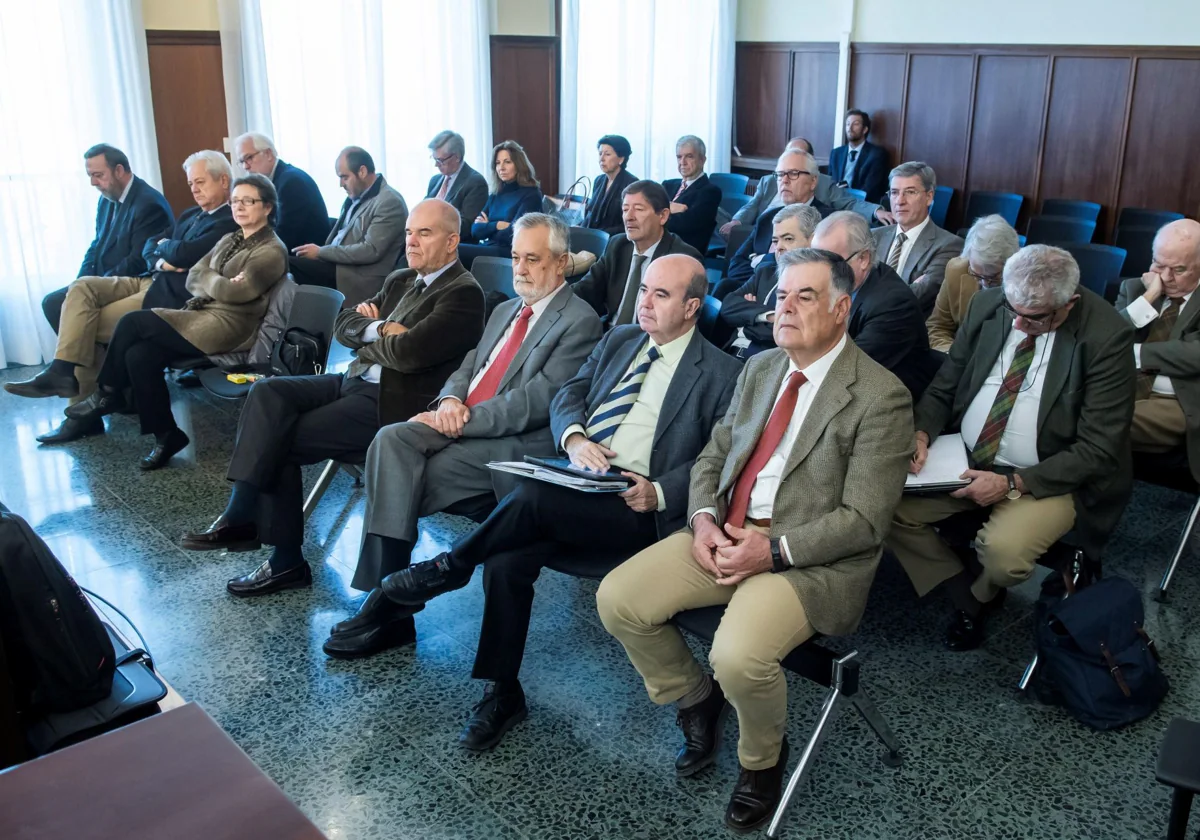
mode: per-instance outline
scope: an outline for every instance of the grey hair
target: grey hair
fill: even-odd
[[[811,264],[821,264],[829,267],[831,276],[831,287],[835,293],[830,298],[829,308],[831,312],[839,297],[851,295],[854,291],[855,277],[854,272],[848,262],[839,255],[831,251],[813,248],[792,249],[777,256],[777,281],[782,281],[784,271],[793,266]]]
[[[443,130],[437,134],[429,144],[428,148],[432,151],[436,152],[436,150],[444,146],[451,155],[455,155],[461,158],[465,156],[465,143],[463,137],[456,132],[448,130]]]
[[[936,189],[937,184],[936,175],[932,167],[922,161],[909,161],[901,164],[892,169],[889,175],[889,186],[893,178],[919,176],[922,183],[922,187],[925,192],[930,192]]]
[[[975,263],[988,273],[999,273],[1009,258],[1020,249],[1018,234],[1004,218],[996,213],[976,219],[967,234],[962,256],[970,261]]]
[[[708,276],[701,263],[689,257],[693,263],[688,285],[685,290],[683,298],[684,303],[692,299],[698,299],[703,301],[708,294],[709,286]]]
[[[706,147],[703,140],[694,135],[684,135],[677,140],[676,147],[676,154],[683,146],[690,146],[699,153],[702,158],[706,158]]]
[[[273,154],[277,154],[277,152],[272,138],[260,132],[247,132],[238,136],[234,142],[234,148],[248,140],[252,142],[255,151],[270,150]]]
[[[1080,276],[1079,267],[1071,254],[1063,249],[1048,245],[1036,244],[1020,249],[1005,262],[1003,273],[1003,293],[1009,303],[1032,309],[1059,309],[1066,305],[1078,288]]]
[[[518,218],[513,224],[514,236],[520,231],[540,227],[548,228],[550,234],[549,239],[550,249],[553,255],[557,257],[567,253],[569,246],[569,228],[558,216],[542,213],[526,213]]]
[[[821,220],[820,212],[810,205],[802,204],[785,205],[774,217],[773,224],[795,219],[798,221],[802,234],[811,242],[814,231]]]
[[[831,214],[820,222],[814,231],[814,236],[821,233],[828,233],[838,229],[845,229],[847,238],[847,246],[852,254],[865,250],[870,254],[874,263],[874,243],[867,220],[857,213],[850,211],[838,211]]]
[[[803,166],[804,171],[815,178],[819,178],[820,172],[820,168],[814,157],[803,150],[795,148],[784,150],[784,153],[779,157],[779,161],[786,157],[796,155],[801,157],[804,161]]]
[[[231,164],[224,154],[213,150],[203,150],[191,154],[185,161],[182,167],[186,175],[192,166],[199,162],[204,162],[208,173],[211,177],[218,179],[224,176],[232,183],[233,175]]]

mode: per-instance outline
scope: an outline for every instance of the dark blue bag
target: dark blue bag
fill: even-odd
[[[1143,628],[1144,614],[1140,592],[1126,579],[1109,576],[1058,600],[1044,599],[1036,612],[1035,633],[1039,658],[1038,695],[1040,700],[1061,705],[1080,722],[1097,730],[1115,729],[1151,715],[1168,691],[1168,680],[1160,669],[1157,650]]]

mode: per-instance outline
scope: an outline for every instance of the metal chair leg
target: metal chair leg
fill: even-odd
[[[873,731],[879,740],[887,749],[887,753],[882,757],[882,761],[889,767],[899,767],[902,763],[902,759],[899,742],[891,728],[866,693],[859,689],[855,694],[851,695],[849,699],[863,719]]]
[[[1200,497],[1191,509],[1189,517],[1181,535],[1177,549],[1172,560],[1164,574],[1155,597],[1160,602],[1165,601],[1167,590],[1178,565],[1190,539],[1192,531],[1200,513]]]
[[[353,478],[353,485],[355,488],[359,488],[363,487],[363,474],[361,466],[350,464],[341,464],[342,468]]]
[[[1035,653],[1034,657],[1027,665],[1018,684],[1018,689],[1021,693],[1027,690],[1039,664],[1039,656]],[[1072,584],[1077,585],[1084,572],[1084,559],[1081,552],[1077,552],[1073,567]],[[1064,593],[1064,599],[1070,595]]]
[[[303,506],[303,516],[305,523],[333,480],[340,467],[338,462],[331,459],[326,464]]]

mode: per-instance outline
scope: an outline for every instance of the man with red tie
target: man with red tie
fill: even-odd
[[[377,589],[385,576],[408,567],[418,531],[418,519],[473,500],[482,507],[496,504],[497,496],[488,462],[519,460],[526,454],[552,454],[556,448],[550,432],[550,404],[556,393],[578,370],[602,336],[601,322],[591,307],[574,294],[564,275],[568,259],[568,227],[556,217],[532,212],[514,222],[513,260],[515,299],[496,307],[475,350],[468,353],[426,412],[379,430],[368,451],[365,472],[367,495],[363,541],[352,585],[363,592]],[[367,610],[334,627],[325,649],[332,655],[350,659],[415,641],[413,610]]]
[[[796,249],[780,256],[774,336],[777,347],[750,358],[738,382],[729,408],[691,472],[687,527],[652,545],[606,575],[596,597],[604,626],[621,642],[656,704],[675,703],[685,742],[674,763],[677,775],[691,776],[714,761],[728,704],[738,713],[740,774],[726,813],[726,824],[738,832],[752,831],[769,819],[779,801],[788,748],[784,735],[787,687],[780,660],[816,633],[835,635],[853,632],[859,623],[882,551],[882,540],[901,494],[912,449],[911,397],[899,380],[857,348],[846,336],[855,273],[837,254],[813,249]],[[713,678],[705,673],[670,618],[681,611],[713,605],[727,605],[710,654]]]

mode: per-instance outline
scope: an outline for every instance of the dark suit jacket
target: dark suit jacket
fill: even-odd
[[[1072,494],[1076,503],[1076,529],[1089,555],[1095,558],[1120,518],[1133,488],[1129,435],[1135,392],[1132,326],[1105,300],[1080,286],[1080,298],[1056,333],[1044,380],[1037,425],[1038,465],[1017,471],[1034,498]],[[957,428],[995,363],[1014,321],[1002,305],[1002,289],[983,290],[974,296],[947,359],[915,408],[915,428],[935,440],[942,431]]]
[[[752,278],[754,271],[751,261],[752,254],[768,254],[773,234],[773,219],[783,209],[783,205],[765,210],[756,221],[752,235],[746,239],[730,259],[726,274],[714,292],[714,296],[723,299],[731,291],[743,285]],[[811,204],[824,218],[834,212],[832,207],[816,200],[814,196]]]
[[[622,233],[610,238],[604,253],[581,280],[574,284],[575,294],[590,304],[609,326],[618,309],[626,288],[635,245]],[[650,262],[665,254],[686,254],[701,261],[701,256],[680,237],[672,233],[665,231]]]
[[[701,254],[706,253],[716,225],[717,213],[722,195],[719,187],[710,183],[707,173],[702,175],[688,187],[678,199],[678,203],[687,205],[687,211],[670,215],[667,225],[667,229],[679,236]],[[669,199],[673,199],[683,179],[675,178],[662,183]]]
[[[150,237],[161,238],[170,234],[174,221],[173,213],[164,196],[136,175],[123,204],[101,197],[98,203],[95,225],[96,235],[86,253],[77,276],[139,277],[149,274],[142,252],[143,246]]]
[[[325,242],[330,230],[329,216],[325,202],[314,180],[302,169],[278,160],[273,175],[273,183],[276,189],[279,201],[276,233],[289,250],[304,244],[321,244]]]
[[[613,236],[624,232],[622,213],[622,191],[638,179],[626,170],[621,170],[609,188],[608,177],[602,174],[594,179],[592,190],[587,206],[583,226],[592,229],[602,230]]]
[[[751,342],[746,355],[752,355],[775,347],[772,324],[759,322],[757,317],[774,311],[774,300],[769,298],[778,281],[778,267],[774,260],[763,260],[755,270],[754,275],[744,285],[728,295],[722,302],[719,317],[735,331],[740,328]],[[752,302],[745,299],[746,294],[754,294],[756,301]]]
[[[340,342],[356,351],[356,359],[346,373],[351,376],[359,375],[372,364],[382,364],[379,404],[379,426],[406,421],[426,409],[437,396],[442,386],[480,340],[484,324],[484,294],[474,278],[460,263],[456,264],[419,295],[406,295],[417,276],[416,270],[402,269],[391,273],[385,280],[381,291],[365,302],[375,305],[386,318],[408,328],[406,332],[367,343],[362,340],[363,333],[372,321],[349,308],[338,314],[334,334]]]
[[[937,363],[931,355],[921,309],[914,295],[894,271],[882,263],[877,263],[855,295],[850,312],[848,332],[859,348],[877,362],[894,373],[909,389],[914,400],[918,399],[936,371]]]
[[[489,189],[486,179],[464,161],[444,199],[458,210],[461,218],[460,237],[462,242],[470,242],[472,224],[483,209],[488,199]],[[440,189],[445,176],[439,173],[430,179],[425,198],[434,198]]]
[[[143,308],[182,308],[192,295],[186,288],[188,271],[217,245],[222,237],[237,230],[238,226],[233,219],[230,206],[226,204],[211,214],[197,206],[189,209],[177,221],[165,242],[160,243],[161,236],[150,237],[146,242],[142,252],[148,269],[154,279],[143,301]],[[183,271],[157,271],[155,267],[159,259]]]
[[[850,188],[865,190],[867,201],[877,203],[888,190],[888,182],[889,164],[887,150],[866,140],[860,149],[855,168],[849,183]],[[845,180],[844,173],[849,157],[849,145],[843,145],[832,150],[829,157],[828,172],[835,182],[840,183]]]
[[[713,427],[725,416],[742,364],[708,342],[696,329],[676,369],[661,408],[655,431],[648,479],[660,483],[666,509],[655,514],[658,537],[663,538],[686,526],[689,478],[694,461],[708,441]],[[625,325],[610,330],[595,348],[576,376],[564,385],[551,404],[551,430],[557,445],[570,425],[586,425],[587,420],[603,402],[626,372],[648,337],[638,326]]]

